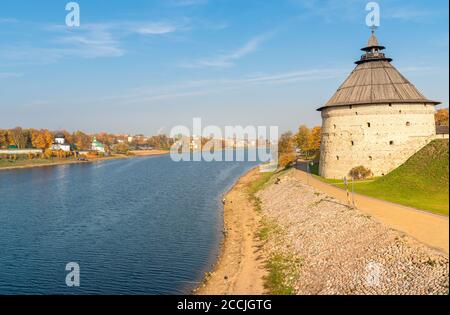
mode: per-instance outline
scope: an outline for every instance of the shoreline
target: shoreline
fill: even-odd
[[[64,165],[89,164],[106,161],[113,160],[117,160],[126,159],[147,157],[154,156],[159,156],[166,155],[170,153],[170,151],[160,150],[155,150],[153,151],[141,151],[143,152],[135,151],[129,151],[134,153],[134,155],[129,155],[121,154],[113,155],[108,157],[104,157],[96,159],[92,159],[87,161],[71,160],[63,160],[49,161],[49,163],[35,164],[29,164],[19,165],[4,167],[0,167],[0,172],[4,171],[26,169],[48,167],[52,167]]]
[[[228,192],[224,195],[225,201],[223,209],[223,231],[224,237],[220,245],[218,257],[210,272],[206,272],[200,285],[191,292],[195,295],[261,295],[265,293],[264,284],[264,278],[266,274],[263,255],[261,249],[261,243],[258,239],[257,235],[262,219],[262,215],[257,212],[254,204],[250,201],[248,187],[258,176],[258,166],[248,171],[237,180]]]

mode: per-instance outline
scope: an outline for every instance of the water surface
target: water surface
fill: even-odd
[[[211,267],[215,260],[221,238],[222,224],[221,197],[240,176],[256,164],[249,162],[173,162],[168,156],[107,161],[99,163],[4,171],[0,171],[0,294],[165,294],[188,293]],[[67,288],[65,281],[66,274],[65,267],[68,262],[77,262],[81,269],[81,286],[77,288]]]

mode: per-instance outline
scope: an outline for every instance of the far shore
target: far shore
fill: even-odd
[[[85,161],[73,159],[57,159],[45,161],[41,163],[33,163],[33,160],[31,160],[27,163],[18,165],[14,165],[3,167],[0,166],[0,171],[6,170],[23,169],[42,167],[49,167],[63,165],[81,164],[101,162],[104,161],[122,159],[126,159],[142,157],[154,156],[165,155],[170,153],[170,151],[164,150],[143,150],[139,151],[130,151],[131,154],[128,155],[124,154],[114,154],[110,156],[97,158],[93,159],[89,159]]]

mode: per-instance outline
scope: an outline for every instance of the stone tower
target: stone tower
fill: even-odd
[[[341,179],[349,174],[350,169],[359,166],[363,166],[371,170],[375,176],[384,176],[402,164],[415,153],[434,139],[436,134],[435,119],[435,107],[439,102],[429,100],[425,97],[391,64],[392,60],[382,52],[386,48],[379,44],[373,30],[369,41],[360,60],[356,62],[357,66],[329,101],[322,107],[317,110],[321,112],[323,123],[323,127],[320,162],[320,175],[326,178]]]

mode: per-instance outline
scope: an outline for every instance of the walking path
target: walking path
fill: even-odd
[[[274,227],[268,237],[264,247],[265,257],[283,257],[281,265],[285,273],[284,283],[290,287],[295,294],[304,295],[316,294],[323,295],[427,295],[443,294],[448,296],[448,255],[429,247],[406,234],[394,229],[361,210],[349,208],[345,203],[313,187],[300,179],[296,170],[291,170],[279,176],[277,184],[269,184],[257,193],[265,219]]]
[[[372,216],[379,221],[394,229],[401,231],[421,242],[429,246],[442,251],[447,254],[449,253],[449,218],[445,216],[441,216],[381,200],[361,195],[355,193],[355,204],[358,209]],[[323,182],[309,175],[305,172],[300,170],[295,170],[295,177],[347,205],[347,193],[343,190],[329,184]]]

